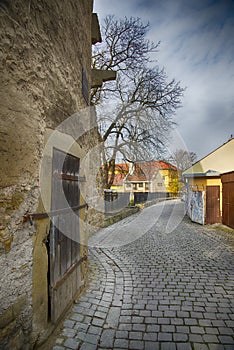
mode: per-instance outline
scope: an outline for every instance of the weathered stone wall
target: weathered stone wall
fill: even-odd
[[[45,127],[55,127],[62,121],[80,108],[85,107],[86,103],[82,95],[82,66],[89,78],[90,74],[91,54],[90,32],[91,20],[92,1],[61,1],[57,0],[43,1],[12,0],[7,2],[1,9],[1,31],[0,35],[2,64],[1,78],[2,82],[0,89],[1,97],[1,139],[0,143],[1,157],[1,186],[9,188],[7,194],[4,198],[6,210],[11,215],[10,209],[15,210],[24,199],[21,186],[25,185],[24,190],[29,191],[30,185],[35,184],[35,176],[38,172],[38,161],[43,151],[43,138]]]
[[[0,91],[1,100],[0,115],[0,136],[1,178],[0,201],[1,205],[0,214],[0,320],[0,348],[7,349],[26,349],[31,347],[32,317],[32,290],[33,250],[36,244],[45,248],[43,242],[37,242],[36,235],[37,227],[28,223],[23,225],[22,219],[24,214],[28,212],[35,212],[38,206],[39,192],[39,168],[44,146],[44,136],[46,128],[55,128],[65,119],[87,104],[82,93],[82,69],[90,83],[91,77],[91,19],[93,0],[48,0],[6,0],[0,2],[0,23],[1,80]],[[35,335],[33,342],[37,341]]]
[[[86,180],[85,184],[81,185],[81,193],[83,194],[88,205],[87,214],[88,234],[91,235],[103,226],[105,218],[104,192],[103,189],[100,176],[101,159],[100,157],[102,146],[99,140],[99,135],[96,123],[96,113],[93,107],[90,112],[94,119],[90,126],[90,131],[86,133],[79,138],[79,143],[85,150],[87,152],[85,161],[80,166],[85,168],[85,174]]]

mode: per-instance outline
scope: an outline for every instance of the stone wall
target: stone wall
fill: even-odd
[[[0,214],[0,297],[0,348],[7,349],[28,349],[40,338],[40,334],[35,334],[31,337],[33,325],[32,320],[33,309],[32,300],[33,288],[32,275],[35,262],[33,256],[36,244],[45,250],[45,244],[37,239],[38,225],[23,224],[23,215],[28,212],[37,212],[39,196],[39,174],[40,162],[43,154],[45,129],[50,128],[55,129],[61,122],[78,110],[87,106],[87,102],[82,92],[82,70],[91,83],[91,25],[93,0],[63,0],[5,0],[0,3],[1,28],[0,34],[1,68],[2,66],[0,92],[1,99],[0,116],[0,128],[1,132],[0,145],[1,169],[0,177],[1,181],[0,198],[1,205]],[[46,260],[43,268],[47,268]]]

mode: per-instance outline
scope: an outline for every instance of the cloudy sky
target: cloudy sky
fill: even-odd
[[[164,67],[170,79],[174,78],[181,82],[181,86],[186,87],[182,108],[177,111],[175,118],[178,125],[175,135],[175,149],[183,145],[190,151],[197,153],[199,159],[227,141],[234,132],[234,0],[101,0],[94,0],[94,11],[98,13],[100,23],[107,14],[114,14],[118,17],[127,16],[139,17],[145,22],[150,22],[149,38],[155,42],[161,41],[159,52],[155,54],[159,66]]]

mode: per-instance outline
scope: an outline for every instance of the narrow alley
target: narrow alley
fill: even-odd
[[[90,240],[90,281],[86,291],[72,308],[56,337],[53,350],[75,349],[86,350],[102,349],[167,350],[209,350],[234,349],[234,268],[233,264],[234,238],[230,231],[219,228],[198,225],[190,222],[188,218],[183,216],[183,203],[175,200],[156,204],[137,214],[98,232]]]

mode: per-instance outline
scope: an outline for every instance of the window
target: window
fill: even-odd
[[[158,188],[159,187],[162,187],[162,183],[157,183]]]
[[[138,186],[139,188],[143,188],[143,183],[139,183]]]

